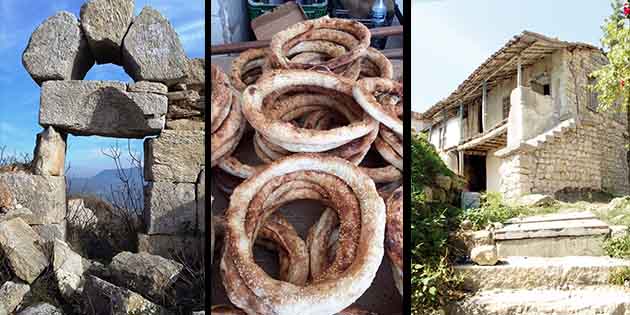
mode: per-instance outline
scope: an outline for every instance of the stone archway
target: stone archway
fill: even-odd
[[[60,12],[45,20],[33,33],[23,54],[23,65],[36,83],[41,86],[39,124],[45,129],[38,135],[31,171],[27,172],[0,174],[0,180],[18,203],[32,213],[29,217],[23,217],[27,224],[48,241],[65,238],[65,217],[67,212],[64,172],[67,135],[86,136],[94,135],[117,138],[145,138],[145,172],[146,176],[144,218],[146,229],[140,237],[139,251],[165,256],[174,248],[191,248],[180,244],[192,240],[201,246],[205,224],[203,220],[204,202],[203,182],[205,162],[204,147],[205,76],[203,59],[188,59],[170,22],[154,9],[147,6],[134,18],[134,0],[90,0],[81,9],[81,19],[68,12]],[[95,63],[113,63],[121,66],[135,82],[129,83],[114,81],[83,81],[85,75]]]

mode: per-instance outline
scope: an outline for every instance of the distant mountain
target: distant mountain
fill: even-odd
[[[87,178],[83,177],[72,177],[72,174],[68,178],[68,195],[84,194],[95,195],[111,202],[112,196],[112,190],[119,191],[123,186],[123,182],[120,177],[118,171],[114,169],[104,170],[92,177]],[[128,168],[122,170],[128,177],[130,181],[132,189],[138,196],[142,196],[143,192],[142,173],[142,168]]]

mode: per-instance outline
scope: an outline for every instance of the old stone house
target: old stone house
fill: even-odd
[[[629,193],[628,164],[626,160],[626,114],[598,113],[597,95],[587,87],[594,82],[589,73],[608,62],[601,49],[588,44],[567,42],[526,31],[508,42],[481,65],[447,97],[416,117],[416,126],[421,126],[450,168],[467,179],[469,191],[498,191],[509,199],[530,193],[554,194],[559,191],[582,190],[608,191],[614,193]]]

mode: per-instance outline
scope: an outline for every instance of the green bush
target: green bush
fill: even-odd
[[[446,167],[433,148],[423,136],[417,136],[412,139],[412,170],[411,174],[412,184],[412,202],[411,229],[412,247],[411,251],[412,259],[412,273],[411,277],[413,314],[425,314],[427,309],[436,309],[453,299],[462,284],[462,279],[454,276],[449,260],[448,241],[449,233],[458,227],[461,210],[450,205],[426,202],[425,196],[423,192],[424,186],[432,183],[435,176],[440,175],[452,176],[452,172]]]
[[[482,195],[479,208],[469,209],[464,215],[464,219],[468,219],[472,222],[474,230],[479,230],[485,228],[488,224],[496,222],[504,223],[506,221],[511,218],[557,212],[557,206],[539,207],[528,207],[510,204],[505,201],[500,193],[496,192],[489,192]]]
[[[609,276],[609,283],[613,285],[626,286],[630,287],[630,267],[626,267],[618,270],[612,271]]]
[[[411,163],[412,173],[412,189],[415,191],[421,192],[425,185],[430,184],[437,175],[443,175],[452,176],[453,174],[443,162],[436,152],[434,147],[426,140],[426,136],[421,134],[413,137],[411,142],[412,148],[412,159]]]
[[[630,258],[630,234],[626,234],[625,236],[621,237],[616,237],[607,239],[604,244],[604,249],[607,254],[612,257],[619,258]]]

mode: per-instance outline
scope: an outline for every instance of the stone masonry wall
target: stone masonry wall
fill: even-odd
[[[514,198],[524,194],[533,193],[552,194],[565,188],[603,190],[613,193],[626,194],[630,191],[628,180],[628,165],[626,161],[626,127],[625,114],[598,113],[592,109],[591,93],[587,88],[589,74],[606,61],[599,51],[577,50],[564,52],[569,75],[565,92],[569,108],[574,108],[577,113],[575,123],[552,134],[543,141],[520,149],[514,153],[504,157],[500,169],[502,179],[501,190],[507,198]]]

